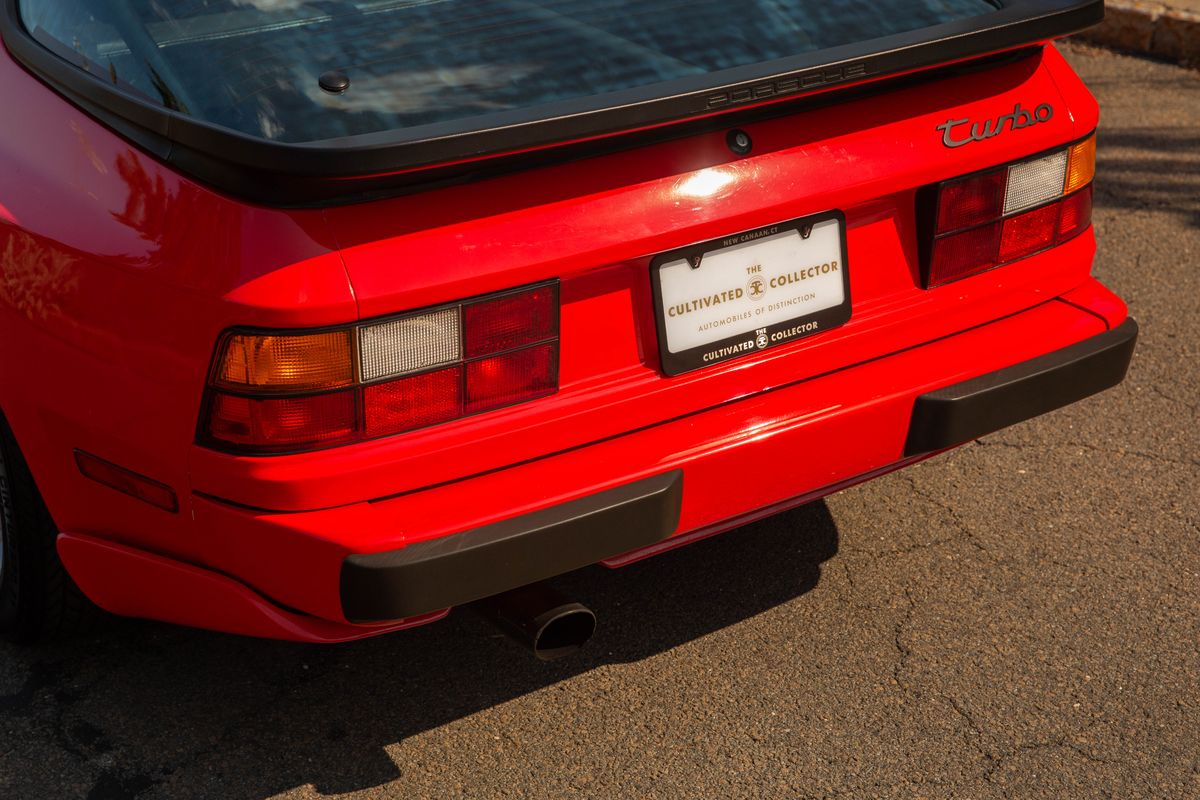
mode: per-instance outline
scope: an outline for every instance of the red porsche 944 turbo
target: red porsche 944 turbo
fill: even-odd
[[[344,641],[428,622],[485,597],[513,627],[534,629],[543,655],[578,644],[590,630],[590,611],[548,600],[544,580],[596,562],[616,567],[812,500],[1109,388],[1123,379],[1138,333],[1122,302],[1090,276],[1096,246],[1091,223],[1098,104],[1050,42],[1101,19],[1101,0],[745,0],[738,2],[643,0],[0,0],[0,631],[23,642],[72,631],[103,610],[248,635],[318,642]]]

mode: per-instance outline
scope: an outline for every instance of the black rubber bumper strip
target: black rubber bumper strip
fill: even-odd
[[[399,550],[346,557],[342,565],[340,587],[343,612],[348,620],[361,623],[397,620],[463,604],[577,569],[668,538],[677,529],[682,505],[683,471],[677,470],[477,529],[410,545]]]
[[[1062,407],[1117,385],[1124,379],[1138,336],[1138,324],[1130,318],[1116,328],[1040,357],[919,396],[914,403],[905,451],[907,457],[953,447],[1014,424]]]

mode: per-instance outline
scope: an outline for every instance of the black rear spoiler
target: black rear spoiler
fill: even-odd
[[[955,22],[779,60],[602,95],[433,125],[298,144],[273,142],[197,120],[121,90],[65,60],[36,42],[20,23],[16,0],[0,0],[0,37],[13,57],[77,106],[176,169],[219,190],[259,203],[286,207],[309,206],[359,201],[411,187],[486,174],[528,162],[531,151],[547,158],[577,157],[582,151],[628,146],[631,142],[680,134],[674,123],[707,120],[710,127],[730,125],[730,114],[885,78],[1006,51],[1064,36],[1100,22],[1104,15],[1104,0],[1003,0],[997,10]]]

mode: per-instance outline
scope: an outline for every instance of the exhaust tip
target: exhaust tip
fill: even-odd
[[[532,646],[535,656],[542,661],[553,661],[575,653],[590,639],[596,628],[596,618],[594,612],[579,603],[571,603],[550,610],[547,614],[548,618],[535,634]]]
[[[478,601],[471,606],[513,639],[530,649],[539,660],[552,661],[575,653],[590,639],[597,627],[596,615],[588,608],[563,596],[545,583],[534,583]]]

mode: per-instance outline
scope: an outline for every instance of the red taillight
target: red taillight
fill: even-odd
[[[208,446],[237,453],[266,454],[303,451],[404,432],[552,394],[558,387],[558,283],[551,283],[329,331],[314,332],[232,332],[222,339],[214,365],[199,439]]]
[[[1003,214],[1003,210],[1007,172],[1003,169],[949,183],[942,186],[938,212],[938,222],[937,227],[939,231],[957,231],[1000,218]]]
[[[462,379],[462,368],[458,366],[364,387],[363,411],[367,436],[372,438],[401,432],[447,421],[463,416]]]
[[[1007,263],[1027,256],[1052,246],[1055,242],[1060,205],[1056,203],[1051,205],[1006,219],[1003,224],[1000,246],[997,259],[998,263]]]
[[[477,413],[521,402],[552,393],[556,387],[557,365],[557,345],[548,343],[501,355],[478,360],[467,364],[466,381],[466,408],[469,413]]]
[[[235,447],[268,451],[305,449],[348,442],[357,438],[357,419],[354,392],[343,391],[338,393],[296,397],[258,398],[214,393],[209,411],[208,432],[213,439]]]
[[[555,335],[558,307],[556,287],[547,286],[539,289],[505,295],[464,305],[463,312],[465,356],[471,358],[508,350],[545,340]]]
[[[930,274],[937,277],[935,283],[931,278],[930,285],[937,285],[986,270],[996,265],[996,254],[1001,232],[1001,226],[998,222],[935,240],[931,264]]]
[[[925,286],[931,288],[992,269],[1023,258],[1062,243],[1084,231],[1090,225],[1095,146],[1094,135],[1074,145],[1048,154],[1020,161],[981,174],[940,184],[937,188],[937,203],[932,225],[933,230],[925,261]]]
[[[1064,241],[1083,231],[1091,224],[1093,197],[1093,189],[1090,185],[1063,201],[1058,226],[1058,241]]]

